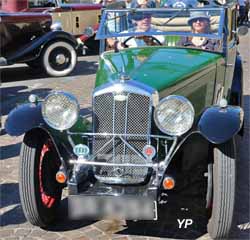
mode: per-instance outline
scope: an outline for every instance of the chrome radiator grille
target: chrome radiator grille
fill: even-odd
[[[150,134],[151,120],[151,100],[149,96],[132,93],[124,92],[118,96],[116,96],[112,93],[106,93],[101,95],[95,96],[93,106],[94,106],[93,113],[94,132],[97,133],[125,134],[131,134],[135,135],[142,134],[146,135]],[[128,144],[128,145],[118,137],[112,137],[95,136],[93,140],[93,154],[98,153],[95,160],[99,162],[116,163],[127,163],[142,164],[146,161],[142,158],[133,150],[128,146],[130,145],[139,152],[142,153],[142,150],[145,145],[149,144],[149,138],[140,136],[123,136],[123,138]],[[143,182],[148,173],[148,168],[144,167],[123,167],[103,166],[95,167],[95,175],[100,181],[108,183],[120,183],[124,184],[128,183],[133,184]]]

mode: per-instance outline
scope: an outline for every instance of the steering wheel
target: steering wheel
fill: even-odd
[[[134,38],[136,39],[140,39],[144,40],[145,43],[150,46],[158,45],[162,45],[162,44],[156,37],[152,36],[130,36],[130,37],[126,39],[126,40],[122,42],[122,46],[123,45],[126,47],[128,47],[127,42]]]

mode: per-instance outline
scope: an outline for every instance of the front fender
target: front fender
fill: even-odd
[[[50,31],[42,36],[36,39],[35,39],[30,43],[22,48],[22,49],[7,59],[8,64],[9,64],[17,62],[25,62],[31,60],[33,60],[39,57],[44,46],[48,43],[52,41],[60,40],[64,40],[71,43],[76,49],[77,45],[77,42],[75,38],[75,37],[68,33],[63,31]]]
[[[244,113],[241,107],[235,106],[228,106],[224,108],[217,106],[212,106],[204,111],[198,123],[198,129],[201,135],[206,138],[210,142],[216,144],[220,144],[225,142],[229,140],[238,133],[241,128],[243,123]]]
[[[42,116],[41,109],[41,105],[39,104],[37,105],[32,103],[28,103],[19,106],[12,110],[9,114],[5,123],[5,129],[8,134],[12,136],[19,136],[33,128],[43,125],[45,123]]]

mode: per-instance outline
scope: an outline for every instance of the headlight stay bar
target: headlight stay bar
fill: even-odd
[[[80,135],[83,137],[104,136],[102,137],[110,138],[110,140],[103,145],[95,154],[90,157],[90,159],[85,159],[84,157],[80,157],[79,156],[77,160],[70,159],[69,163],[74,164],[83,164],[97,166],[103,166],[136,167],[145,167],[152,168],[156,170],[162,169],[161,170],[161,172],[166,170],[171,160],[171,155],[173,152],[176,146],[177,142],[177,137],[173,137],[158,135],[154,135],[132,134],[123,134],[101,133],[83,133],[73,132],[67,131],[69,140],[70,144],[71,142],[72,147],[74,147],[74,143],[71,137],[71,136],[76,135]],[[173,141],[169,150],[168,152],[166,147],[166,155],[163,161],[161,161],[158,163],[146,163],[147,162],[147,158],[145,157],[139,152],[130,144],[124,139],[124,136],[127,140],[128,138],[137,137],[143,137],[141,138],[149,137],[157,139],[163,139],[169,141]],[[114,138],[118,138],[129,148],[134,152],[142,159],[144,160],[146,164],[139,164],[117,163],[110,163],[93,161],[100,152],[114,140]]]

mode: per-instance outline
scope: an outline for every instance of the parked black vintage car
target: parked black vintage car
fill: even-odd
[[[44,69],[47,74],[58,77],[61,76],[65,76],[71,73],[75,67],[77,62],[77,56],[76,51],[77,43],[74,37],[70,34],[61,30],[60,24],[52,24],[52,19],[49,14],[37,13],[12,13],[0,12],[0,65],[2,66],[17,63],[25,63],[31,67]]]
[[[236,19],[237,15],[236,2],[231,1],[224,5],[213,3],[203,8],[177,8],[104,10],[97,35],[101,42],[101,53],[95,88],[92,94],[93,106],[92,123],[79,114],[79,105],[77,99],[69,93],[61,91],[52,93],[42,100],[34,96],[30,96],[30,103],[19,106],[9,114],[5,127],[6,131],[13,136],[24,134],[20,157],[20,197],[25,216],[32,224],[43,227],[50,225],[55,217],[55,211],[61,200],[62,189],[67,186],[69,193],[70,215],[75,218],[81,217],[98,219],[108,216],[123,217],[127,219],[157,219],[157,212],[159,204],[165,204],[164,197],[170,198],[189,185],[199,174],[206,183],[204,202],[209,213],[208,220],[208,231],[212,238],[225,238],[229,233],[232,222],[236,184],[236,154],[235,137],[243,127],[244,113],[241,107],[242,87],[242,63],[237,51],[238,34],[242,33],[243,28],[237,30]],[[190,32],[190,25],[202,21],[210,25],[209,32]],[[111,47],[115,49],[105,51]]]

